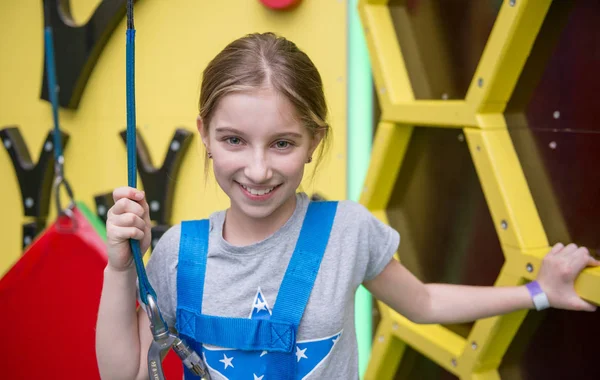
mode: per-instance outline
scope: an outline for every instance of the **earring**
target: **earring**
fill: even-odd
[[[309,156],[308,160],[307,158],[307,163],[311,163],[312,161],[312,156]]]
[[[209,159],[212,159],[212,153],[208,152],[207,154]]]

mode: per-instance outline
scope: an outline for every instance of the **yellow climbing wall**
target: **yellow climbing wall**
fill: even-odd
[[[389,223],[387,212],[392,192],[414,129],[423,126],[458,129],[463,131],[505,258],[505,262],[495,282],[496,286],[518,285],[535,278],[542,258],[549,248],[547,238],[508,131],[503,112],[550,6],[551,0],[504,0],[464,99],[456,100],[416,100],[404,55],[411,54],[418,42],[408,26],[394,23],[387,0],[360,0],[359,10],[367,40],[381,112],[368,174],[360,201],[383,222]],[[525,317],[526,311],[477,321],[466,339],[441,325],[416,325],[384,305],[380,304],[381,320],[375,335],[371,357],[365,379],[380,380],[393,378],[408,345],[461,379],[491,380],[500,378],[498,371],[503,356]],[[575,283],[579,296],[596,304],[600,304],[600,268],[585,270]],[[402,4],[406,1],[395,1],[394,5]]]
[[[310,194],[316,192],[329,199],[345,199],[346,192],[346,1],[305,1],[289,12],[275,12],[264,7],[258,0],[176,1],[138,0],[135,5],[137,121],[155,165],[162,163],[169,142],[176,128],[184,128],[195,134],[178,175],[171,222],[206,217],[210,212],[227,207],[227,200],[213,180],[205,181],[203,173],[203,150],[195,128],[201,72],[211,58],[230,41],[247,33],[272,31],[290,38],[311,57],[322,75],[330,112],[329,120],[333,130],[333,144],[314,181],[310,182],[311,164],[302,188]],[[110,38],[93,71],[85,89],[78,110],[60,110],[61,127],[71,136],[65,153],[66,175],[74,190],[76,198],[94,209],[94,195],[110,192],[116,187],[126,185],[126,151],[119,134],[126,127],[125,94],[125,22],[124,18]],[[42,1],[0,1],[0,129],[13,124],[19,126],[35,164],[42,144],[52,126],[51,108],[48,102],[40,100],[43,69],[43,14]],[[9,155],[0,151],[0,239],[3,247],[0,256],[0,276],[21,256],[21,225],[29,220],[24,217],[19,187]],[[69,0],[76,23],[86,23],[100,2],[96,0]],[[54,220],[55,208],[51,203],[48,221]]]

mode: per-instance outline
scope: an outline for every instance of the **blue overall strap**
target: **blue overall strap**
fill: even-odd
[[[311,202],[308,209],[293,255],[289,263],[274,306],[271,321],[289,323],[297,330],[303,315],[316,279],[324,253],[326,249],[337,208],[337,202]],[[266,378],[271,379],[295,379],[297,360],[295,353],[285,354],[277,352],[270,354]]]

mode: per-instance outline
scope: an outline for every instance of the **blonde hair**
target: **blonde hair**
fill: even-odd
[[[318,131],[322,133],[323,137],[315,164],[315,172],[329,143],[330,137],[330,127],[326,121],[328,112],[320,74],[309,57],[292,42],[273,33],[253,33],[240,38],[230,43],[208,64],[203,73],[199,103],[199,113],[203,123],[203,127],[207,133],[210,122],[220,100],[229,93],[248,91],[270,86],[288,99],[295,109],[296,115],[314,137]],[[205,171],[208,172],[208,159],[205,158]]]

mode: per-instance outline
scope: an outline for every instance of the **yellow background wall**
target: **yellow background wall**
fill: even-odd
[[[175,128],[184,128],[195,133],[191,146],[187,152],[178,177],[173,208],[172,224],[184,219],[204,218],[211,212],[228,206],[227,200],[213,180],[203,181],[203,150],[195,128],[201,72],[211,58],[230,41],[247,33],[259,31],[273,31],[294,41],[311,57],[322,75],[330,110],[330,120],[333,130],[333,145],[314,182],[305,181],[303,189],[309,193],[317,192],[330,199],[344,199],[346,191],[346,2],[338,0],[306,0],[294,11],[281,13],[268,10],[257,0],[181,0],[175,1],[139,0],[135,6],[137,123],[156,166],[161,164]],[[76,199],[95,209],[93,197],[126,184],[126,151],[119,134],[126,127],[125,90],[125,22],[124,18],[107,44],[92,73],[77,111],[60,110],[61,127],[71,136],[65,153],[66,175],[74,190]],[[34,162],[38,161],[39,149],[52,126],[51,105],[40,98],[43,70],[43,16],[42,1],[0,1],[0,128],[18,124]],[[4,150],[0,155],[0,238],[3,248],[0,257],[0,274],[6,272],[21,254],[22,224],[29,221],[24,217],[19,186],[9,155]],[[71,9],[77,23],[86,23],[100,0],[71,0]],[[52,203],[48,223],[53,220],[56,211]]]

